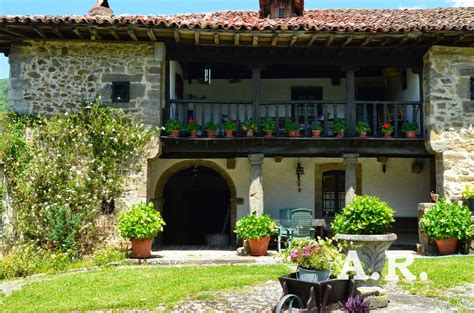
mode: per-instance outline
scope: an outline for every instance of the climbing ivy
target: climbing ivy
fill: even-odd
[[[122,191],[126,174],[135,158],[140,156],[153,133],[146,130],[142,124],[126,116],[123,111],[102,105],[98,100],[89,106],[82,105],[78,112],[71,114],[64,113],[58,114],[49,119],[37,117],[24,117],[10,112],[1,119],[0,126],[5,134],[0,141],[0,151],[6,166],[7,188],[15,215],[13,220],[15,232],[13,242],[33,242],[39,247],[44,249],[82,253],[89,253],[95,244],[95,222],[100,212],[101,204],[118,196]]]

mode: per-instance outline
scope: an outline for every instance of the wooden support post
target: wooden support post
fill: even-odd
[[[38,27],[34,26],[33,25],[33,30],[42,38],[47,38],[47,36],[42,30],[41,31]]]
[[[112,28],[111,27],[110,32],[115,39],[115,40],[120,41],[121,39],[120,37],[114,28]]]
[[[354,69],[346,69],[346,120],[348,124],[348,135],[353,138],[356,134],[356,115],[355,92],[355,84]]]
[[[259,126],[260,124],[260,111],[261,89],[261,68],[257,67],[253,67],[255,68],[252,68],[252,90],[253,112],[253,116],[255,121]]]
[[[147,31],[147,33],[150,39],[155,42],[157,41],[156,35],[155,34],[153,28],[148,28]]]
[[[132,40],[137,41],[138,41],[138,39],[133,28],[134,27],[128,27],[127,29],[127,33],[128,33]]]

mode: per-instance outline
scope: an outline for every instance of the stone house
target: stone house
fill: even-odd
[[[166,244],[204,244],[205,234],[231,233],[236,220],[252,210],[263,211],[278,219],[280,209],[298,207],[313,209],[316,218],[329,221],[355,193],[377,195],[396,209],[396,230],[403,241],[405,232],[416,231],[417,204],[430,201],[430,192],[435,191],[452,199],[460,199],[462,190],[474,181],[474,8],[457,8],[410,10],[306,10],[303,1],[260,1],[261,12],[234,11],[166,16],[114,16],[107,1],[99,1],[87,16],[0,16],[0,51],[9,57],[11,69],[8,101],[11,109],[24,113],[52,114],[75,109],[80,99],[101,96],[105,103],[142,117],[148,127],[161,127],[171,118],[186,122],[199,118],[201,126],[210,121],[220,124],[233,117],[239,123],[251,118],[259,124],[266,118],[273,120],[277,128],[273,139],[260,136],[249,138],[239,133],[233,138],[224,138],[222,126],[217,129],[217,138],[206,138],[204,129],[193,139],[184,130],[179,138],[171,138],[164,131],[130,177],[121,205],[142,200],[153,201],[162,212],[168,225],[161,239]],[[342,117],[349,125],[345,138],[335,138],[330,126]],[[299,137],[287,138],[284,125],[290,118],[299,124]],[[406,138],[401,130],[403,122],[417,123],[417,138]],[[372,130],[367,138],[357,138],[356,125],[357,121],[365,121]],[[382,138],[380,128],[382,123],[390,123],[394,128],[393,138]],[[323,138],[311,138],[311,126],[321,123]]]

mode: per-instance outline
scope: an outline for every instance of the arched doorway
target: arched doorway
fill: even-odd
[[[206,245],[205,236],[211,234],[217,234],[221,233],[229,235],[231,231],[232,219],[232,200],[233,196],[229,185],[224,177],[217,171],[209,167],[199,164],[195,164],[176,171],[169,177],[163,187],[162,194],[162,214],[167,224],[162,235],[162,243],[166,245]]]

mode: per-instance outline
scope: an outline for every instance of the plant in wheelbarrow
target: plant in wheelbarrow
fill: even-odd
[[[394,211],[388,204],[377,197],[367,196],[358,196],[337,214],[331,226],[336,238],[339,242],[344,243],[346,252],[350,250],[356,251],[360,261],[364,266],[365,274],[370,275],[376,272],[380,275],[384,266],[385,260],[385,252],[397,238],[396,234],[387,232],[394,221]],[[378,281],[368,281],[364,285],[377,285]]]
[[[307,241],[306,240],[307,245],[300,246],[291,253],[290,258],[291,262],[298,265],[297,274],[298,279],[311,282],[319,282],[327,280],[332,276],[335,277],[339,274],[344,262],[345,257],[342,251],[342,247],[339,245],[334,245],[329,239],[327,240],[319,238],[320,239]],[[296,246],[299,244],[296,241]]]
[[[235,232],[239,238],[243,239],[248,241],[250,248],[250,254],[253,256],[263,256],[267,254],[268,247],[271,236],[275,234],[278,230],[278,228],[275,222],[267,213],[260,216],[255,211],[236,222]]]
[[[147,204],[141,201],[140,203],[132,205],[131,209],[120,213],[118,217],[118,228],[121,236],[130,240],[132,244],[132,256],[138,258],[147,258],[151,257],[151,249],[153,238],[163,231],[163,226],[166,225],[160,214],[160,212],[155,209],[153,203]]]

